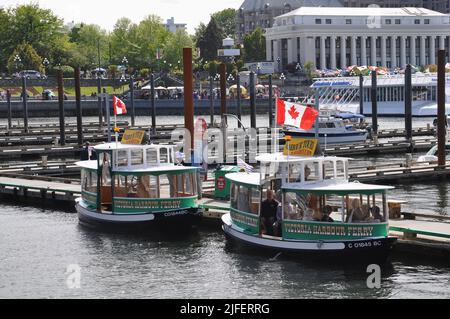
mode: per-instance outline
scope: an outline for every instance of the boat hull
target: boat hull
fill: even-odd
[[[234,244],[242,248],[246,248],[253,252],[257,251],[274,255],[281,254],[291,257],[300,258],[306,261],[333,260],[341,263],[356,263],[382,263],[386,261],[397,239],[392,237],[369,238],[361,240],[321,241],[301,241],[281,240],[270,238],[264,238],[244,233],[232,227],[229,217],[225,215],[222,219],[223,223],[222,228],[229,243]]]
[[[156,229],[160,229],[164,231],[173,231],[188,230],[199,225],[203,214],[201,209],[194,208],[174,210],[156,213],[138,214],[127,214],[115,215],[98,213],[87,208],[78,202],[76,206],[79,222],[81,225],[92,228],[111,229],[109,230],[126,231]]]
[[[358,131],[354,132],[342,133],[337,133],[327,134],[319,132],[319,141],[321,145],[330,144],[337,144],[352,143],[365,142],[368,137],[368,132],[364,131]],[[308,131],[284,130],[285,135],[302,138],[315,138],[315,132]]]

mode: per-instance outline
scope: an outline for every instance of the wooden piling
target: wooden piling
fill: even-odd
[[[372,124],[374,135],[378,135],[378,120],[377,99],[377,75],[376,71],[372,71],[372,79],[371,90],[372,110]]]
[[[11,99],[11,95],[10,90],[7,90],[6,93],[7,104],[8,122],[8,129],[11,129],[12,127],[12,110]]]
[[[102,128],[103,126],[103,113],[102,108],[101,89],[101,78],[99,74],[97,74],[97,102],[99,121],[99,127]]]
[[[27,98],[28,100],[27,94],[26,87],[27,89],[26,77],[24,76],[22,76],[22,96],[23,108],[24,124],[24,128],[26,133],[28,133],[28,109]]]
[[[446,85],[445,70],[445,60],[446,50],[438,50],[438,81],[437,94],[438,116],[438,162],[439,166],[446,166],[446,135],[447,131],[446,106],[446,96],[445,89]]]
[[[134,80],[133,76],[130,76],[130,81],[129,85],[130,93],[130,102],[131,110],[130,114],[131,118],[131,126],[134,127],[135,127],[135,113],[134,94]]]
[[[256,105],[255,86],[255,76],[254,72],[250,72],[249,86],[250,100],[250,115],[251,128],[256,128]]]
[[[81,147],[83,144],[83,135],[82,118],[82,114],[81,95],[81,91],[80,72],[80,68],[76,66],[75,71],[75,85],[76,107],[77,129],[77,135],[78,145]]]
[[[269,99],[268,103],[269,119],[269,127],[272,128],[274,127],[274,123],[273,102],[273,87],[272,80],[272,76],[270,73],[269,77],[268,82],[269,80]]]
[[[214,85],[214,80],[212,76],[211,75],[209,79],[210,91],[209,95],[210,97],[210,126],[212,127],[214,123],[214,95],[213,87]]]
[[[63,78],[63,74],[62,70],[58,70],[57,76],[58,90],[59,112],[59,117],[60,141],[60,145],[64,146],[66,144],[65,137],[65,128],[64,107],[64,89]]]
[[[190,144],[192,150],[194,146],[194,113],[193,90],[193,79],[192,56],[192,48],[183,48],[183,63],[184,85],[184,121],[185,127],[190,133],[191,142]],[[186,154],[190,158],[190,154]]]
[[[242,118],[241,99],[241,90],[240,77],[239,72],[236,76],[237,94],[237,115],[239,120],[238,124],[238,128],[241,128],[242,126],[241,122]]]
[[[359,113],[362,115],[364,115],[364,79],[363,75],[360,75],[359,78],[359,92],[360,96],[359,105]]]
[[[407,65],[406,67],[405,74],[405,126],[406,138],[410,144],[412,141],[412,76],[411,65]],[[411,148],[412,150],[412,145]]]
[[[155,91],[154,74],[152,73],[150,77],[150,84],[151,90],[150,94],[151,106],[152,128],[152,131],[153,135],[156,135],[156,115],[155,96]]]

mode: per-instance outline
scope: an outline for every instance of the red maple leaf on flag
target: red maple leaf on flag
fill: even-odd
[[[296,109],[295,106],[291,106],[291,107],[288,113],[289,113],[289,114],[292,118],[292,119],[296,120],[300,114]]]

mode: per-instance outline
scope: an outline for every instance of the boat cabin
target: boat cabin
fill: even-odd
[[[97,160],[78,162],[77,165],[81,167],[82,200],[87,209],[104,214],[134,214],[156,212],[197,207],[198,192],[197,175],[198,168],[181,166],[175,162],[174,148],[170,145],[132,145],[117,143],[110,143],[96,146]]]
[[[247,234],[262,237],[268,237],[280,240],[316,240],[359,239],[388,236],[388,220],[387,191],[393,187],[370,185],[348,181],[348,158],[328,157],[302,157],[286,156],[280,153],[263,155],[257,158],[261,165],[260,173],[236,173],[225,175],[231,183],[231,193],[230,214],[233,225],[237,230]],[[273,206],[267,204],[272,197],[279,203]]]

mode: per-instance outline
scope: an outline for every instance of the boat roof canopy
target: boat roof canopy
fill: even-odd
[[[177,174],[194,172],[198,170],[198,167],[179,166],[173,165],[160,165],[162,166],[144,167],[137,167],[134,169],[130,169],[125,167],[118,169],[113,169],[113,173],[120,175],[154,175],[154,176],[166,174]],[[92,160],[86,161],[77,162],[76,165],[84,169],[87,169],[93,171],[97,171],[98,168],[96,160]]]
[[[248,173],[250,174],[239,172],[241,173],[233,173],[227,174],[225,175],[226,179],[230,180],[230,181],[240,185],[246,186],[250,188],[259,188],[260,186],[260,173]]]
[[[332,161],[346,161],[351,160],[351,158],[339,157],[330,156],[322,157],[309,157],[291,156],[293,155],[288,156],[281,153],[273,153],[271,154],[263,154],[256,157],[256,161],[263,163],[294,163],[309,162]]]
[[[282,187],[283,191],[288,192],[292,192],[306,194],[329,195],[336,195],[343,196],[353,194],[372,195],[382,193],[384,193],[388,190],[394,189],[394,187],[388,186],[367,184],[363,184],[358,182],[339,182],[335,180],[331,181],[331,180],[314,183],[294,183],[285,185]]]

